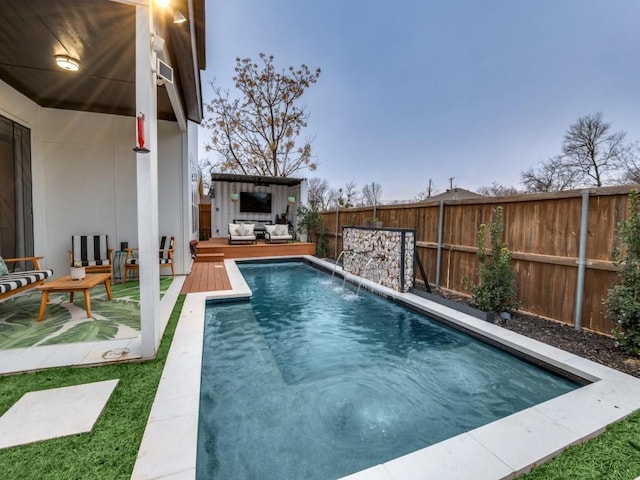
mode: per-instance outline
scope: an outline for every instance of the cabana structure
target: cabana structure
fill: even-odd
[[[69,273],[68,253],[72,235],[107,235],[109,247],[120,251],[121,241],[139,249],[142,357],[154,357],[161,338],[159,315],[159,238],[163,235],[176,236],[174,264],[177,275],[190,272],[189,241],[197,237],[198,125],[202,120],[200,70],[205,68],[205,0],[172,0],[167,8],[152,0],[50,0],[46,1],[2,0],[4,22],[0,26],[0,227],[0,255],[7,257],[43,256],[44,267],[53,269],[55,278]]]
[[[211,237],[216,238],[227,237],[229,223],[244,222],[262,225],[269,224],[288,224],[292,230],[296,230],[298,221],[297,216],[298,207],[307,202],[307,180],[302,178],[263,176],[213,173],[211,177],[211,185],[209,194],[211,198],[212,226]],[[264,227],[260,229],[264,239]]]

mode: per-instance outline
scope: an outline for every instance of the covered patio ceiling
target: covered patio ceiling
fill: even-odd
[[[75,110],[131,116],[135,116],[135,3],[144,4],[146,0],[2,0],[3,20],[0,24],[0,79],[38,104],[43,107]],[[159,34],[164,38],[169,63],[174,69],[175,84],[187,119],[200,123],[202,118],[200,70],[205,68],[205,0],[172,0],[171,9],[156,13]],[[165,86],[158,89],[158,119],[177,120]],[[55,55],[67,55],[78,60],[81,68],[75,72],[66,71],[56,65]],[[179,24],[173,23],[173,15],[178,10],[188,21]]]

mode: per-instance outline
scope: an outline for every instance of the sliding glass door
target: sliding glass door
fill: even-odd
[[[14,122],[0,115],[0,255],[6,258],[29,256],[34,255],[32,192],[31,159],[30,129]]]

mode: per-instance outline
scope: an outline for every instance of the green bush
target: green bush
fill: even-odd
[[[520,306],[517,297],[515,272],[511,268],[511,254],[506,245],[501,240],[504,228],[502,207],[497,207],[496,212],[496,220],[488,225],[482,224],[479,229],[477,237],[478,247],[477,257],[479,262],[479,284],[470,286],[475,305],[485,311],[497,314],[514,311]],[[491,255],[487,255],[485,248],[485,243],[487,228],[489,232],[491,245]]]
[[[324,221],[320,215],[317,206],[313,203],[309,207],[302,205],[298,208],[298,233],[307,233],[308,237],[308,241],[316,244],[319,242],[322,231],[324,227]]]
[[[316,255],[320,258],[327,258],[330,254],[328,234],[329,230],[325,225],[323,225],[318,241],[316,245]]]
[[[632,190],[629,196],[629,219],[618,224],[618,236],[623,246],[622,250],[614,250],[614,259],[617,265],[620,282],[609,290],[605,303],[608,318],[618,323],[613,331],[619,346],[626,352],[633,355],[640,355],[640,208],[638,204],[638,190]]]

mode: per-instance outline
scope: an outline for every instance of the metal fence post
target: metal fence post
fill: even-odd
[[[442,246],[443,223],[444,209],[444,200],[440,200],[439,216],[438,225],[437,251],[436,264],[436,270],[435,283],[436,289],[440,284],[441,258]]]
[[[588,225],[589,190],[582,190],[582,209],[581,216],[580,239],[579,247],[578,272],[576,295],[575,317],[574,324],[576,330],[581,330],[582,326],[582,318],[584,294],[584,280],[586,264],[586,253]]]
[[[336,214],[335,231],[334,252],[335,257],[337,258],[339,254],[338,249],[338,238],[339,218],[339,203],[336,207]]]

